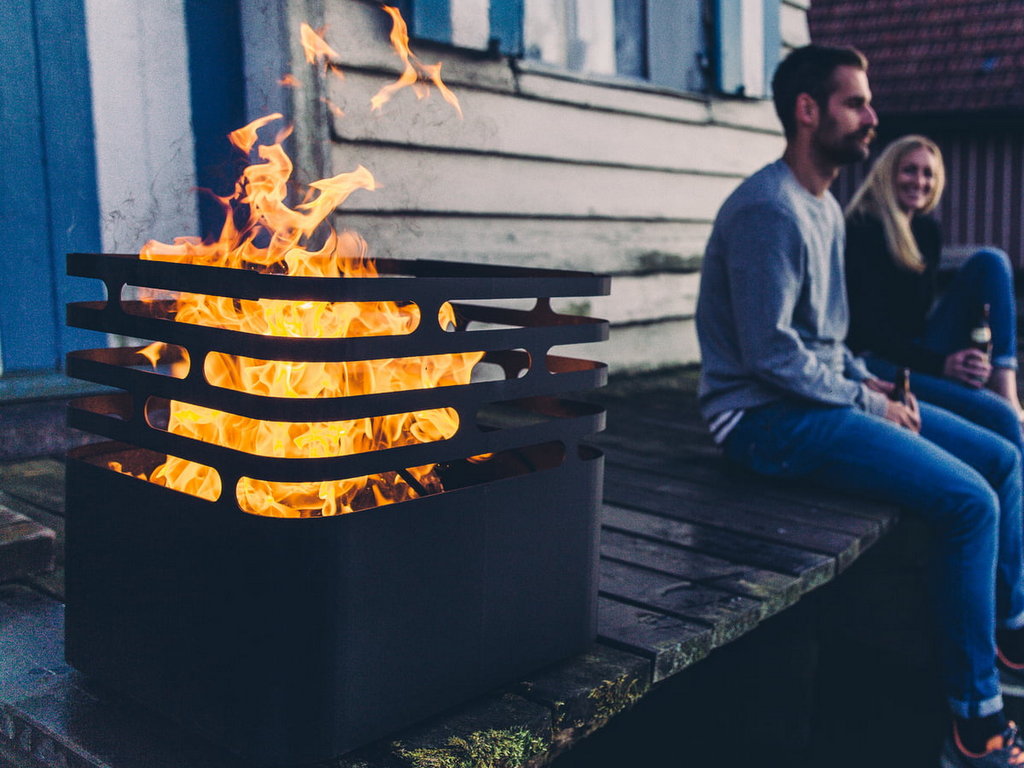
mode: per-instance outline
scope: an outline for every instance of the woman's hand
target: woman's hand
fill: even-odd
[[[943,372],[946,377],[954,379],[974,388],[980,388],[985,385],[992,373],[992,368],[988,355],[978,350],[969,348],[954,352],[946,357]]]

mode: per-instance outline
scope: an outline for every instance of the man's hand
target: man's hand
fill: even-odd
[[[888,400],[885,418],[890,421],[915,433],[920,433],[921,419],[917,400],[912,393],[907,393],[907,400],[905,404],[895,401]]]
[[[946,377],[954,379],[974,388],[980,388],[986,383],[991,375],[992,369],[989,357],[979,350],[969,348],[954,352],[946,357],[943,372]]]
[[[883,394],[887,397],[889,396],[894,388],[894,383],[875,378],[869,378],[863,382],[869,389]]]

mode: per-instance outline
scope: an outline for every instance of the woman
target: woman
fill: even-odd
[[[944,171],[941,153],[933,141],[913,134],[897,140],[885,149],[847,207],[846,271],[851,320],[848,344],[855,353],[864,355],[869,369],[881,378],[892,382],[899,366],[911,368],[911,390],[921,399],[945,408],[1010,440],[1024,452],[1021,430],[1022,409],[1017,395],[1016,316],[1013,276],[1006,254],[996,249],[981,249],[959,269],[937,303],[936,279],[941,249],[941,232],[935,219],[927,215],[937,206],[944,187]],[[971,333],[987,307],[991,326],[992,356],[971,347]]]

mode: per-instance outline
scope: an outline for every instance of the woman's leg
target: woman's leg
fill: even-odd
[[[970,329],[978,322],[984,305],[989,304],[992,335],[992,355],[993,373],[987,386],[1009,402],[1020,417],[1022,411],[1017,392],[1017,343],[1016,332],[1017,320],[1013,272],[1008,258],[1003,251],[993,248],[984,248],[975,253],[956,274],[951,284],[928,318],[922,342],[928,348],[945,355],[968,346]]]
[[[986,389],[973,389],[953,380],[915,372],[911,374],[910,389],[920,400],[939,406],[995,433],[1013,443],[1024,456],[1024,439],[1018,414],[1009,401]],[[889,361],[872,356],[865,356],[865,362],[869,370],[881,379],[892,381],[898,368]]]

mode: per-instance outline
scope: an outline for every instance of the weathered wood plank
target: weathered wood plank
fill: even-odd
[[[552,714],[553,737],[547,758],[551,758],[580,739],[602,727],[613,716],[630,707],[647,693],[651,685],[652,663],[648,658],[602,645],[597,643],[590,651],[548,668],[513,688],[514,693],[548,708]]]
[[[62,564],[64,559],[64,541],[65,519],[59,516],[0,490],[0,505],[15,511],[35,521],[41,525],[52,530],[56,534],[55,545],[56,564]]]
[[[728,126],[669,119],[630,112],[598,111],[564,101],[519,98],[486,90],[464,88],[458,93],[464,117],[461,121],[451,108],[438,98],[422,102],[407,97],[387,104],[388,120],[370,114],[366,105],[381,86],[381,77],[356,72],[342,81],[335,78],[328,81],[328,98],[346,113],[332,121],[336,135],[345,143],[432,146],[461,149],[497,157],[506,156],[531,157],[580,163],[748,175],[763,165],[763,159],[778,154],[781,147],[778,134],[743,130]],[[687,146],[688,152],[665,152],[666,147]],[[736,143],[742,142],[745,152],[735,152]]]
[[[621,649],[646,656],[653,661],[653,683],[667,678],[706,657],[714,647],[712,628],[602,596],[598,600],[598,632],[600,640]]]
[[[602,531],[601,550],[602,558],[644,567],[700,584],[756,599],[761,602],[761,619],[774,614],[795,603],[803,593],[800,580],[796,577],[746,565],[737,564],[699,552],[689,551],[664,543],[606,528]]]
[[[5,506],[0,505],[0,582],[23,578],[52,570],[54,566],[55,536],[54,532],[23,515]]]
[[[859,537],[830,530],[771,514],[759,512],[754,506],[736,506],[724,507],[714,502],[699,498],[697,494],[682,498],[663,491],[656,486],[646,486],[639,481],[627,484],[611,483],[606,486],[604,499],[614,504],[655,513],[677,520],[705,525],[772,542],[784,544],[834,557],[840,570],[849,565],[861,552]]]
[[[606,503],[603,507],[602,522],[605,527],[627,532],[740,563],[744,563],[774,571],[799,577],[805,592],[830,580],[836,574],[836,562],[833,557],[732,532],[617,507]]]
[[[689,387],[673,392],[662,389],[639,397],[602,392],[596,396],[608,409],[608,432],[595,437],[595,442],[610,451],[622,451],[616,460],[626,466],[640,468],[658,466],[657,473],[693,480],[705,485],[732,485],[738,482],[754,484],[753,495],[767,493],[775,498],[792,498],[806,504],[838,509],[876,520],[886,528],[898,517],[898,511],[894,506],[814,486],[800,480],[775,480],[761,477],[726,462],[708,434],[697,409],[695,392]]]
[[[548,161],[379,146],[342,144],[332,147],[332,163],[337,172],[351,170],[361,164],[370,169],[381,188],[374,192],[360,190],[346,201],[346,213],[393,211],[450,211],[456,214],[549,216],[711,221],[723,199],[737,186],[742,177],[668,171],[571,164]],[[500,180],[514,177],[518,182],[512,186]]]
[[[476,766],[497,765],[522,766],[546,754],[552,742],[552,715],[548,708],[510,693],[481,699],[404,732],[396,738],[375,746],[371,752],[378,757],[373,765],[380,765],[382,755],[388,764],[408,768],[436,768],[440,766]],[[338,765],[355,767],[365,762],[359,754],[345,757]]]
[[[758,601],[743,596],[680,579],[647,569],[605,559],[600,562],[600,593],[611,598],[713,627],[713,642],[716,646],[724,644],[752,629],[760,621],[761,607]]]
[[[334,218],[335,227],[352,229],[364,235],[374,256],[412,259],[419,258],[541,268],[578,269],[583,265],[590,271],[617,273],[692,270],[699,268],[711,223],[676,220],[653,221],[557,218],[551,217],[525,218],[502,215],[484,216],[459,216],[452,212],[423,213],[409,212],[360,213],[340,212]],[[617,277],[612,288],[617,292],[619,281]]]
[[[605,468],[606,482],[615,487],[648,489],[671,497],[678,503],[690,507],[690,502],[720,507],[726,515],[737,509],[770,519],[790,520],[809,527],[849,534],[858,538],[863,547],[873,543],[881,533],[881,525],[876,521],[838,511],[830,507],[818,506],[804,502],[791,502],[757,494],[755,489],[733,483],[702,484],[619,466],[612,463]]]
[[[62,516],[64,509],[64,466],[61,462],[51,459],[39,459],[0,465],[0,484],[5,492],[12,496],[24,500],[52,513]]]
[[[636,452],[601,444],[601,450],[606,454],[606,464],[665,476],[704,486],[721,487],[740,487],[752,497],[771,499],[786,503],[828,509],[874,521],[884,533],[899,519],[899,510],[891,506],[813,486],[794,480],[777,480],[756,475],[729,463],[720,455],[700,455],[670,458],[661,454]]]

